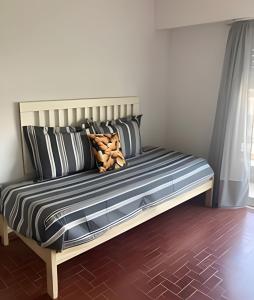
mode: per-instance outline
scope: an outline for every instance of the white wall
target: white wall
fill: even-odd
[[[253,0],[156,0],[156,18],[157,28],[171,28],[206,23],[210,23],[239,18],[254,17],[254,4]]]
[[[23,176],[18,111],[18,101],[28,100],[139,95],[141,100],[141,107],[144,115],[143,130],[143,144],[158,144],[182,151],[207,156],[215,114],[222,65],[229,26],[222,23],[194,26],[169,30],[154,30],[154,4],[152,0],[77,0],[73,1],[63,0],[22,0],[0,0],[0,159],[0,183],[14,180]]]
[[[169,71],[168,64],[169,41],[167,32],[155,32],[154,19],[154,0],[77,0],[73,1],[65,0],[0,0],[0,140],[0,183],[22,177],[22,162],[17,102],[25,100],[54,99],[88,97],[103,97],[136,95],[140,96],[142,109],[144,114],[143,135],[144,144],[155,144],[162,143],[166,134],[166,121],[167,113],[164,108],[167,97],[166,90]],[[155,111],[159,117],[160,122],[152,118]]]
[[[229,26],[221,23],[215,24],[204,25],[175,29],[171,31],[170,66],[171,74],[169,80],[168,122],[168,142],[169,147],[185,152],[207,157],[214,121],[221,75]]]

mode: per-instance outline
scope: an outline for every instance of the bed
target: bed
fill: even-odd
[[[213,182],[213,173],[210,167],[204,159],[157,147],[146,147],[143,153],[127,160],[129,166],[118,171],[112,171],[100,174],[93,170],[37,183],[30,180],[8,186],[2,192],[0,206],[0,232],[3,245],[8,246],[8,234],[11,229],[38,255],[45,261],[47,269],[47,290],[52,299],[57,299],[58,292],[57,266],[62,263],[142,223],[202,193],[206,192],[206,201],[211,202]],[[26,125],[57,126],[75,125],[84,118],[92,118],[96,120],[104,120],[126,116],[139,113],[139,100],[137,97],[87,99],[52,101],[20,102],[20,113],[21,127]],[[22,144],[25,175],[29,176],[32,171],[25,143],[22,137]]]

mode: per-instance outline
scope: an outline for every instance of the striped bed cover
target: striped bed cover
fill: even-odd
[[[99,174],[95,169],[77,174],[37,183],[31,181],[10,185],[3,189],[0,204],[0,213],[5,216],[10,227],[24,236],[34,239],[41,246],[61,251],[61,250],[87,242],[95,238],[111,227],[132,217],[150,206],[155,205],[163,201],[169,201],[173,197],[203,183],[213,177],[213,172],[206,160],[177,152],[169,151],[158,147],[146,149],[141,155],[127,160],[128,167],[120,170]]]

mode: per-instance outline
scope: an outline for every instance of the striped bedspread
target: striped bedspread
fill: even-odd
[[[188,155],[159,148],[150,148],[138,156],[127,160],[128,167],[120,170],[99,174],[96,170],[92,170],[77,174],[47,181],[37,183],[31,182],[24,182],[7,186],[2,192],[0,204],[0,212],[5,216],[10,227],[21,234],[35,240],[43,247],[47,247],[52,249],[61,250],[83,243],[95,238],[111,227],[132,217],[150,206],[155,205],[163,201],[170,201],[170,198],[184,192],[209,179],[213,176],[213,171],[205,160]]]

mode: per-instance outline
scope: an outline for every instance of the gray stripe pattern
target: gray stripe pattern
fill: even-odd
[[[93,133],[99,134],[118,133],[120,138],[121,148],[125,158],[129,158],[141,154],[142,150],[141,145],[141,141],[140,126],[142,114],[137,116],[132,116],[115,120],[103,122],[95,122],[87,121],[81,125],[83,129],[84,129],[86,133],[95,134]]]
[[[213,171],[204,159],[195,157],[177,152],[170,151],[160,148],[150,148],[139,155],[128,159],[128,167],[120,170],[100,174],[93,170],[47,181],[35,183],[27,182],[8,186],[3,190],[0,205],[1,213],[5,216],[10,227],[23,235],[35,240],[43,247],[47,247],[52,249],[61,250],[87,242],[95,238],[113,226],[129,219],[148,207],[155,205],[188,190],[212,177]]]
[[[23,129],[24,135],[36,173],[36,179],[41,180],[50,179],[67,175],[84,170],[88,170],[95,167],[94,155],[93,155],[90,141],[86,134],[82,129],[79,133],[74,127],[49,127],[25,126]]]

